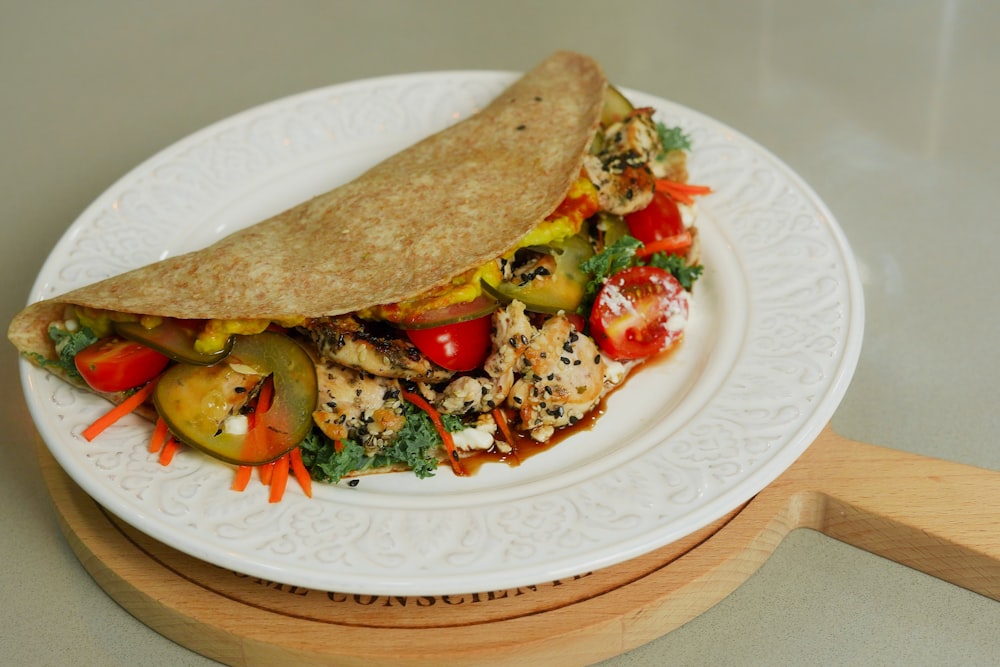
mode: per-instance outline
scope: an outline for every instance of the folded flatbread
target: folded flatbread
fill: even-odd
[[[208,248],[164,260],[31,305],[16,316],[9,327],[8,338],[28,359],[56,358],[54,346],[47,334],[49,323],[60,318],[66,304],[120,312],[188,319],[284,319],[335,315],[412,298],[494,258],[510,248],[558,206],[581,171],[582,162],[599,124],[607,80],[596,62],[582,55],[560,51],[536,66],[477,114],[396,154],[354,180],[255,225],[229,235]]]

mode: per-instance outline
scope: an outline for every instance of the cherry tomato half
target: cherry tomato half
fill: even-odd
[[[143,385],[161,372],[170,361],[168,357],[148,347],[116,336],[99,340],[77,353],[74,360],[75,366],[87,384],[93,389],[103,392],[115,392],[122,391]]]
[[[590,317],[591,334],[604,353],[617,360],[624,360],[644,358],[665,350],[681,337],[688,318],[689,301],[681,285],[669,271],[650,266],[639,266],[626,269],[612,276],[598,292]]]
[[[669,195],[657,189],[649,206],[625,216],[630,235],[647,245],[655,244],[670,239],[680,239],[685,237],[686,232],[678,205]],[[690,243],[690,237],[688,234],[686,243],[672,244],[683,246],[673,252],[682,253]]]
[[[481,366],[491,349],[491,316],[478,318],[429,328],[405,330],[411,341],[429,358],[437,364],[449,370],[460,371],[472,370]]]

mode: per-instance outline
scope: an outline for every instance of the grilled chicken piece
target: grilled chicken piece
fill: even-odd
[[[388,327],[377,323],[363,322],[351,315],[314,319],[305,326],[323,358],[351,368],[378,376],[434,383],[450,379],[454,373],[437,365],[424,356],[409,339]]]
[[[650,165],[655,162],[663,151],[663,145],[652,117],[653,109],[641,108],[633,111],[621,121],[607,128],[603,144],[598,154],[587,156],[583,164],[588,176],[597,188],[600,205],[607,212],[623,215],[645,208],[652,199],[655,188],[655,176]]]
[[[530,432],[531,437],[538,441],[546,441],[557,427],[573,424],[595,407],[610,385],[621,380],[616,369],[606,362],[592,339],[579,333],[566,317],[556,316],[548,319],[524,351],[517,369],[521,376],[512,388],[506,403],[519,410],[521,422],[519,428]]]
[[[341,366],[323,359],[316,359],[318,389],[317,409],[313,414],[313,421],[331,440],[343,440],[350,437],[359,439],[367,450],[376,451],[405,425],[398,380],[376,376]]]
[[[507,396],[514,381],[515,368],[520,357],[537,331],[531,324],[525,312],[524,304],[516,300],[505,307],[496,311],[493,316],[492,352],[483,364],[487,376],[461,376],[449,383],[435,400],[438,409],[448,414],[463,414],[471,412],[488,412],[502,403]]]

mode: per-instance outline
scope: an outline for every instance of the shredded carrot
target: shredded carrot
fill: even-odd
[[[159,416],[155,425],[148,449],[149,453],[156,453],[161,450],[168,436],[168,427],[165,421]]]
[[[691,205],[694,201],[694,197],[713,193],[711,186],[689,184],[665,179],[656,179],[656,189],[667,193],[674,199],[680,203]]]
[[[248,465],[240,465],[237,469],[236,474],[231,489],[234,491],[243,492],[247,487],[252,477],[253,467]]]
[[[261,483],[267,486],[271,485],[274,467],[274,461],[257,466]]]
[[[156,377],[122,402],[96,420],[81,433],[87,441],[91,441],[99,435],[110,426],[126,415],[131,413],[149,398],[153,391],[159,378]]]
[[[289,452],[289,460],[291,465],[291,469],[298,483],[307,497],[311,498],[312,494],[311,475],[304,465],[300,448],[296,447]]]
[[[284,494],[289,476],[289,457],[287,453],[273,462],[273,472],[270,484],[270,488],[269,503],[275,503],[280,502]]]
[[[427,413],[438,432],[444,444],[446,452],[452,467],[456,475],[465,476],[466,472],[462,466],[456,450],[451,433],[446,430],[443,424],[440,414],[427,401],[417,394],[403,390],[402,394],[403,398]]]
[[[270,409],[274,393],[273,382],[266,380],[261,385],[257,400],[257,407],[255,412],[264,413]]]
[[[340,453],[343,451],[344,447],[343,441],[338,439],[339,440],[334,440],[334,448],[335,452]]]
[[[493,417],[505,440],[511,447],[515,446],[515,441],[508,424],[506,416],[500,408],[495,408],[493,411]]]
[[[689,231],[686,230],[672,236],[645,244],[634,253],[638,258],[647,257],[659,252],[663,252],[667,254],[678,254],[690,247],[692,243],[692,237]]]
[[[172,461],[175,454],[180,449],[180,443],[172,437],[169,437],[166,441],[160,453],[159,462],[162,466],[168,466]]]

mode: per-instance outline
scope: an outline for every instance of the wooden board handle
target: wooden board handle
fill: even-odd
[[[789,527],[810,527],[831,537],[1000,601],[1000,472],[992,471],[870,445],[843,438],[827,428],[794,466],[753,501],[743,513],[774,512],[776,516],[784,515]],[[775,503],[786,507],[781,512]]]

